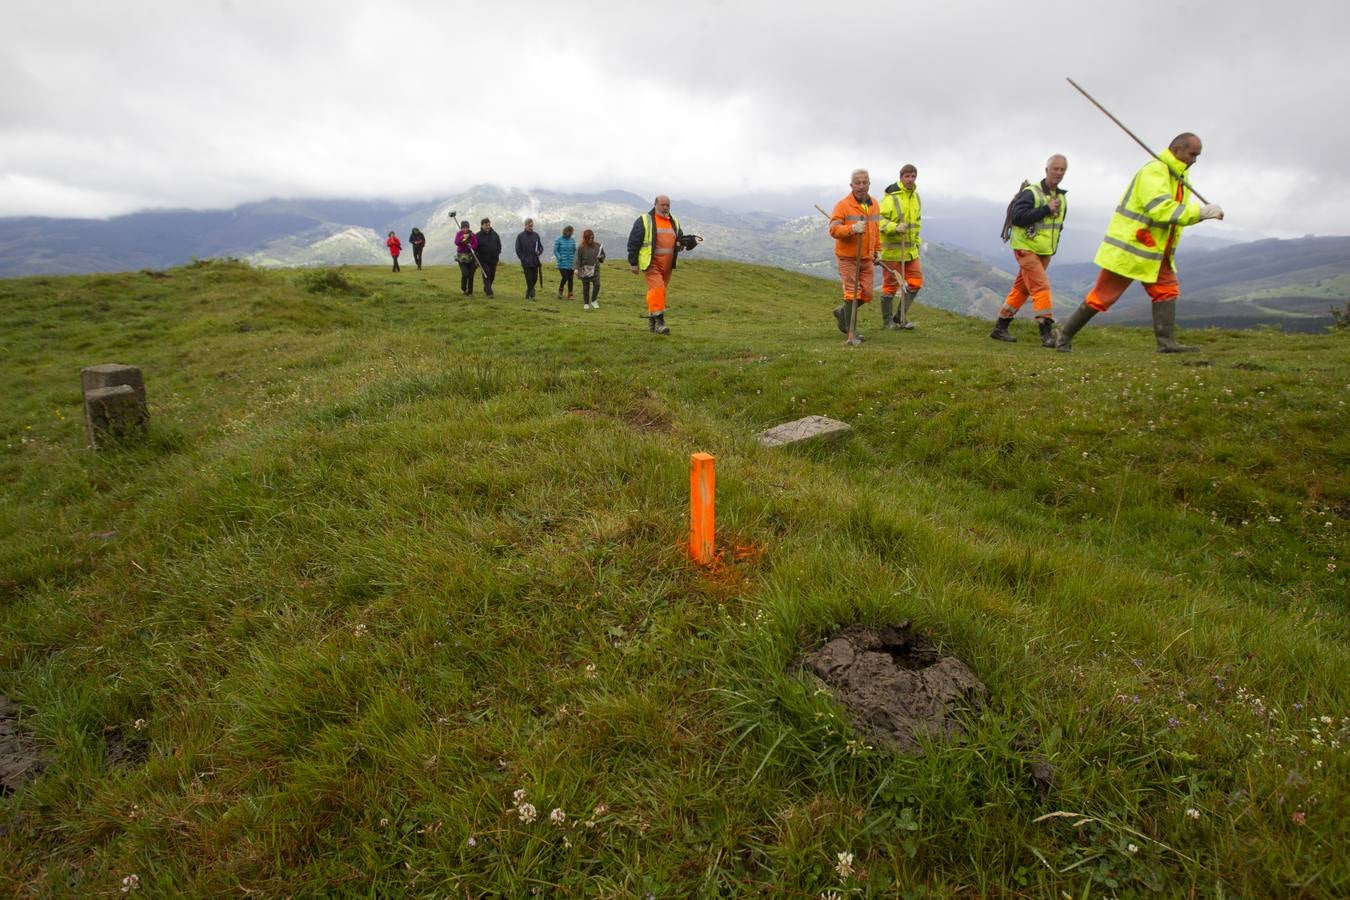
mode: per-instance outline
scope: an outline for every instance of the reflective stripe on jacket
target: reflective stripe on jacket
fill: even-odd
[[[879,217],[877,204],[869,194],[865,203],[860,204],[851,193],[836,203],[829,224],[829,232],[835,240],[835,252],[837,256],[852,257],[860,255],[869,258],[876,253],[878,245],[878,229]],[[861,236],[852,233],[852,226],[859,221],[867,222],[867,228]],[[860,252],[859,237],[864,238]]]
[[[921,210],[921,200],[917,190],[907,190],[897,183],[890,186],[882,199],[880,233],[881,258],[886,261],[910,261],[918,258],[920,250]],[[908,229],[902,232],[896,230],[901,221],[908,224]]]
[[[1180,229],[1199,222],[1200,205],[1189,201],[1190,193],[1180,178],[1187,168],[1168,150],[1164,150],[1158,159],[1145,164],[1134,176],[1114,212],[1105,237],[1094,258],[1095,265],[1125,277],[1147,283],[1156,282],[1165,255],[1170,253],[1175,271],[1175,248],[1180,236]]]
[[[1026,250],[1041,256],[1053,256],[1057,249],[1067,211],[1067,198],[1064,192],[1056,190],[1054,196],[1058,197],[1061,205],[1057,214],[1048,214],[1033,224],[1025,227],[1014,225],[1011,232],[1010,247],[1015,250]],[[1033,199],[1033,209],[1039,209],[1048,205],[1048,197],[1041,182],[1028,184],[1024,192],[1030,192]]]
[[[630,265],[637,265],[643,272],[650,267],[653,254],[654,228],[654,209],[638,218],[630,232],[628,244],[628,253]],[[669,218],[673,226],[676,240],[673,252],[672,269],[677,261],[680,248],[680,241],[683,235],[682,229],[677,218],[672,213]]]

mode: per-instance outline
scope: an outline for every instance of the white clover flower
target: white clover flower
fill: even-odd
[[[537,811],[533,804],[527,803],[523,803],[518,806],[516,811],[521,822],[528,824],[533,823],[537,817]]]
[[[837,854],[837,861],[835,869],[840,878],[847,878],[851,876],[854,871],[853,867],[854,857],[851,852],[844,851]]]
[[[563,824],[566,818],[565,812],[560,808],[554,808],[549,815],[550,822],[559,825]]]
[[[138,875],[134,874],[130,874],[122,879],[121,884],[121,893],[129,893],[139,889],[140,885],[140,880]]]
[[[1193,820],[1197,820],[1202,816],[1199,810],[1195,808],[1187,808],[1184,815]]]
[[[137,718],[133,723],[133,728],[138,731],[142,730],[147,726],[147,721],[142,718]]]
[[[607,805],[603,802],[598,802],[593,809],[593,816],[597,818],[603,816],[607,811]]]
[[[594,663],[588,663],[585,668],[585,674],[588,679],[592,679],[597,677],[597,669]]]
[[[513,803],[518,806],[525,801],[527,794],[526,790],[523,788],[513,791]]]
[[[359,623],[354,626],[353,631],[356,637],[364,637],[367,632],[367,626],[363,623]]]
[[[1127,844],[1127,849],[1130,854],[1136,854],[1139,849],[1134,843]]]

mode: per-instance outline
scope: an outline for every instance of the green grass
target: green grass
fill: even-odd
[[[729,895],[1334,896],[1350,892],[1350,590],[1349,340],[1262,332],[1185,331],[1203,354],[1158,357],[1147,334],[1092,323],[1065,356],[1040,349],[1020,320],[1016,347],[987,340],[989,324],[918,307],[916,333],[880,333],[868,308],[863,348],[843,349],[831,318],[832,286],[776,270],[689,260],[675,273],[667,339],[646,333],[639,280],[614,263],[604,273],[603,309],[520,300],[518,270],[503,269],[496,301],[458,297],[456,270],[345,269],[339,278],[208,261],[170,272],[0,281],[0,682],[49,756],[43,776],[0,803],[0,883],[9,894],[115,894],[130,874],[152,895]],[[964,659],[990,688],[989,707],[968,717],[969,738],[901,758],[857,740],[832,702],[794,672],[795,657],[843,623],[907,619]],[[110,361],[143,368],[153,417],[147,440],[98,454],[85,449],[78,369]],[[717,456],[719,566],[703,571],[685,558],[688,455]],[[808,413],[850,421],[854,437],[829,447],[766,450],[754,432]],[[1042,800],[1025,767],[1043,757],[1055,767],[1056,793]],[[523,789],[538,818],[523,822],[512,793]],[[836,872],[839,853],[853,853],[853,874]]]

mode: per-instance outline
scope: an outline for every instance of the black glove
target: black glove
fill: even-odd
[[[695,235],[681,235],[680,240],[682,248],[686,251],[692,251],[701,239]]]

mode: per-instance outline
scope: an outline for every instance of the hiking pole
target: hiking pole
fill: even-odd
[[[1171,167],[1156,154],[1148,146],[1117,118],[1097,101],[1085,90],[1070,78],[1066,77],[1066,81],[1109,118],[1151,156],[1156,160],[1163,163],[1171,172]],[[1172,174],[1203,203],[1208,204],[1208,200],[1191,185],[1182,174],[1173,171]]]
[[[477,266],[481,269],[483,268],[481,261],[477,256],[476,252],[472,244],[468,244],[470,253],[473,257]],[[450,211],[447,216],[454,220],[458,212],[454,211]]]

